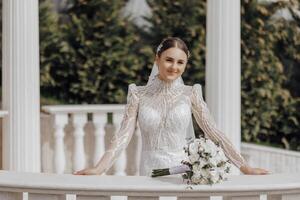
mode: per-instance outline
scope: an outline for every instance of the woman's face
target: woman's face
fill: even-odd
[[[185,52],[179,48],[175,47],[173,47],[164,51],[160,56],[156,55],[156,62],[158,66],[159,72],[159,78],[165,81],[171,81],[176,79],[180,76],[181,76],[184,71],[186,67],[187,61],[187,56]]]

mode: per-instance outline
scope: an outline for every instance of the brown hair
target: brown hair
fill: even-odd
[[[187,47],[187,46],[184,41],[177,37],[167,37],[166,39],[165,37],[157,48],[156,53],[159,56],[166,50],[170,48],[175,47],[179,48],[185,52],[188,58],[190,57],[190,53]]]

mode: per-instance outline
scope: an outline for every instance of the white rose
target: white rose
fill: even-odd
[[[212,157],[209,162],[214,166],[217,166],[218,162],[218,160],[214,157]]]
[[[199,184],[201,181],[201,177],[199,176],[194,175],[191,177],[191,181],[195,184]]]
[[[189,156],[189,160],[191,164],[192,162],[192,164],[197,161],[198,161],[200,156],[197,154],[193,154]]]
[[[210,145],[207,143],[205,142],[201,144],[202,148],[203,146],[204,152],[208,152],[210,148]]]
[[[207,141],[208,145],[212,146],[216,146],[216,145],[212,140],[208,139]]]
[[[193,164],[192,166],[192,170],[195,172],[200,170],[201,168],[202,167],[198,164]]]
[[[202,176],[207,177],[211,176],[210,175],[209,171],[206,169],[201,168],[199,171],[200,174],[202,174]]]
[[[198,150],[200,151],[198,152],[204,152],[204,150],[203,146],[199,146]]]
[[[207,147],[206,152],[211,154],[212,157],[216,156],[217,152],[215,148],[215,146],[207,145]]]
[[[208,164],[207,160],[204,158],[200,157],[199,161],[199,165],[200,167],[201,168],[207,164]]]
[[[201,146],[206,143],[206,140],[204,138],[200,138],[202,139],[199,139],[199,145],[201,145]]]
[[[223,150],[220,149],[217,154],[222,158],[224,158],[222,159],[226,158],[225,154],[224,154]]]
[[[199,139],[195,139],[194,141],[195,145],[199,146],[201,144],[201,140]]]
[[[196,144],[195,143],[191,143],[189,146],[189,150],[190,154],[195,155],[193,154],[198,154],[198,148]]]
[[[224,160],[225,159],[221,156],[220,155],[218,152],[214,157],[217,161],[218,163]]]
[[[219,176],[217,175],[213,176],[212,175],[211,179],[213,183],[215,183],[219,182]]]

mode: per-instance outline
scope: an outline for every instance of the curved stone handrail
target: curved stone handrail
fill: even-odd
[[[44,111],[51,114],[59,114],[78,113],[99,113],[115,112],[119,113],[124,111],[125,105],[126,104],[89,104],[87,105],[82,104],[78,105],[55,105],[43,106],[42,109]]]
[[[191,190],[187,185],[182,182],[182,178],[178,175],[155,178],[140,176],[77,176],[69,174],[65,174],[61,175],[57,174],[33,173],[6,171],[0,171],[0,196],[6,192],[10,192],[9,194],[24,192],[29,192],[29,200],[31,200],[30,194],[47,195],[57,195],[76,194],[77,198],[81,196],[97,196],[101,197],[120,196],[128,196],[128,199],[144,199],[141,197],[151,197],[151,199],[157,199],[161,196],[176,196],[180,199],[188,199],[194,197],[200,197],[207,200],[211,196],[222,196],[226,199],[239,199],[243,200],[250,199],[259,199],[260,194],[268,194],[268,199],[300,199],[300,174],[283,174],[257,175],[231,175],[228,180],[222,183],[213,185],[193,185]]]

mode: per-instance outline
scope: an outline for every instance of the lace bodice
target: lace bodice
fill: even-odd
[[[186,134],[191,118],[191,114],[193,114],[198,124],[208,138],[221,144],[225,154],[232,163],[239,168],[246,163],[243,158],[234,147],[227,137],[218,129],[215,122],[208,109],[207,105],[203,99],[201,85],[196,83],[194,86],[185,86],[179,79],[169,82],[161,81],[157,75],[150,84],[145,86],[138,86],[130,83],[128,92],[127,103],[124,116],[121,125],[120,129],[114,137],[111,144],[110,148],[106,153],[111,153],[111,160],[107,167],[108,170],[119,155],[127,146],[134,132],[137,121],[139,124],[142,140],[142,154],[140,166],[140,175],[150,175],[152,169],[157,168],[164,168],[179,165],[184,156],[183,146],[186,144]]]

